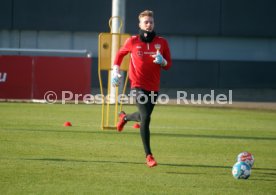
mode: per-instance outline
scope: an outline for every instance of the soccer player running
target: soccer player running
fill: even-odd
[[[163,37],[157,36],[154,30],[154,20],[153,11],[145,10],[139,14],[139,34],[128,38],[124,44],[116,54],[112,71],[112,82],[113,86],[118,86],[120,82],[120,66],[124,56],[130,53],[131,57],[129,68],[129,77],[131,85],[131,89],[136,91],[136,104],[138,108],[138,112],[127,114],[122,111],[119,115],[119,121],[117,125],[117,129],[120,133],[128,121],[135,121],[140,122],[140,132],[146,156],[146,162],[149,167],[153,167],[157,165],[157,163],[152,154],[150,144],[150,125],[151,115],[154,108],[160,86],[160,74],[162,69],[167,70],[170,68],[172,63],[171,59],[170,50],[167,41]]]

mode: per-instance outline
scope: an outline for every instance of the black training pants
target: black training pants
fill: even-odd
[[[153,153],[151,153],[150,140],[150,130],[149,126],[150,126],[151,115],[154,108],[158,93],[152,91],[152,92],[141,89],[135,88],[136,92],[136,104],[138,108],[138,112],[133,113],[131,114],[127,114],[126,119],[128,121],[135,121],[140,122],[140,133],[142,140],[146,156]]]

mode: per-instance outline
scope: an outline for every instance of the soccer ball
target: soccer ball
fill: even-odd
[[[248,179],[251,173],[251,168],[247,163],[243,162],[239,162],[235,163],[232,169],[232,174],[235,179]]]
[[[247,163],[252,169],[254,162],[254,157],[251,153],[247,152],[244,152],[240,153],[237,157],[237,162],[243,162]]]

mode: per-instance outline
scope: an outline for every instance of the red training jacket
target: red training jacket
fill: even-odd
[[[170,50],[167,42],[164,38],[157,36],[149,43],[142,42],[138,35],[128,38],[124,44],[117,53],[113,64],[120,66],[124,56],[130,52],[131,57],[130,61],[129,70],[129,77],[131,84],[131,88],[137,87],[149,91],[159,91],[160,87],[160,74],[162,68],[167,70],[171,67],[172,63],[171,59]],[[167,66],[163,67],[153,62],[154,58],[151,56],[157,53],[156,52],[158,48],[163,57],[167,60]]]

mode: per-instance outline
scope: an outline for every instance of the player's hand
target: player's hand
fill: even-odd
[[[120,84],[120,78],[121,78],[119,66],[117,65],[113,65],[111,75],[111,82],[113,87],[119,86]]]
[[[153,62],[162,66],[162,67],[167,65],[167,62],[162,55],[159,50],[158,50],[156,54],[151,56],[155,59],[154,60]]]

